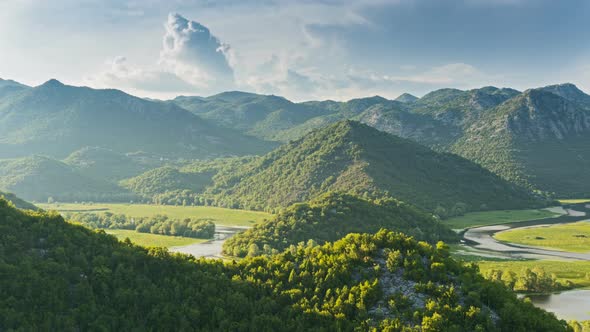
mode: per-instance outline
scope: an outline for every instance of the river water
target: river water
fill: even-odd
[[[170,248],[169,251],[192,255],[195,257],[218,258],[223,258],[222,253],[222,248],[224,241],[236,234],[246,230],[250,227],[232,227],[217,225],[214,239],[209,241],[190,245]]]
[[[590,320],[590,290],[585,289],[583,290],[575,290],[567,291],[555,294],[541,295],[528,295],[534,305],[547,311],[555,313],[558,318],[566,320],[576,320],[581,321],[586,320]]]
[[[469,249],[469,253],[488,257],[563,260],[579,260],[590,261],[590,253],[574,253],[501,242],[497,241],[493,236],[497,232],[518,228],[537,227],[549,225],[576,222],[588,219],[589,206],[579,205],[571,209],[563,210],[566,214],[553,218],[542,219],[498,225],[477,227],[466,230],[463,234],[463,246]],[[534,305],[556,314],[557,318],[568,320],[590,320],[590,290],[582,289],[544,295],[527,295]]]

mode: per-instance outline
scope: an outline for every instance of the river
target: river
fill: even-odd
[[[224,241],[236,234],[246,230],[250,227],[240,227],[234,226],[230,227],[228,226],[216,225],[216,227],[214,239],[205,242],[188,245],[187,246],[173,247],[169,249],[170,251],[192,255],[196,257],[217,258],[223,258],[222,253],[222,248]]]
[[[496,225],[470,228],[463,232],[463,246],[469,248],[468,253],[489,257],[528,259],[567,260],[579,260],[590,261],[590,253],[575,253],[541,248],[497,241],[493,236],[499,232],[518,228],[541,227],[549,225],[577,222],[588,219],[588,212],[590,212],[590,206],[581,204],[565,210],[566,214],[557,217]],[[590,290],[584,289],[544,295],[528,295],[534,305],[556,314],[557,318],[568,320],[590,320]]]

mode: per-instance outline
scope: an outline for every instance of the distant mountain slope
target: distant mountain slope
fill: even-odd
[[[355,99],[345,102],[329,101],[294,103],[284,98],[272,95],[263,95],[234,91],[223,93],[205,98],[201,97],[178,97],[171,102],[221,126],[235,129],[260,138],[284,142],[301,137],[309,131],[341,120],[348,119],[357,115],[374,105],[393,103],[391,101],[379,96]]]
[[[107,148],[91,147],[85,147],[71,154],[63,161],[74,168],[82,174],[96,179],[107,180],[115,182],[120,180],[138,175],[150,169],[161,166],[164,162],[154,156],[147,156],[139,154],[124,154]]]
[[[0,160],[0,189],[12,192],[27,200],[38,201],[46,201],[50,197],[59,201],[129,201],[134,195],[112,183],[105,180],[94,179],[83,175],[67,164],[47,157],[38,156],[26,157],[28,158]]]
[[[399,96],[394,100],[404,103],[412,103],[418,100],[419,98],[415,96],[408,93],[403,93],[403,94]]]
[[[431,216],[418,210],[410,205],[389,198],[373,200],[365,199],[353,195],[334,193],[327,193],[307,203],[295,204],[271,219],[229,239],[224,244],[224,252],[228,255],[241,257],[245,256],[252,245],[256,245],[264,253],[275,250],[282,251],[292,245],[311,240],[321,244],[341,238],[351,233],[374,233],[384,228],[411,235],[419,240],[435,243],[440,240],[453,241],[457,239],[457,235]]]
[[[411,112],[404,108],[396,104],[379,104],[369,108],[354,118],[353,119],[385,132],[413,140],[424,145],[434,148],[439,147],[445,148],[461,135],[461,130],[454,126],[438,120],[429,115]]]
[[[5,97],[11,94],[22,91],[22,90],[29,89],[30,87],[12,80],[8,80],[0,79],[0,100]]]
[[[554,192],[559,196],[568,197],[580,197],[590,195],[590,130],[590,110],[572,101],[553,93],[554,87],[530,90],[507,101],[493,109],[467,129],[465,136],[452,147],[453,151],[477,162],[508,179],[543,191]],[[581,100],[586,97],[578,96]]]
[[[496,106],[509,99],[519,94],[519,92],[513,89],[504,88],[500,89],[495,87],[485,87],[478,89],[474,89],[465,91],[456,89],[442,89],[431,92],[421,98],[411,105],[413,112],[429,115],[442,122],[452,126],[463,127],[469,125],[479,117],[486,110]]]
[[[249,154],[267,151],[274,145],[241,134],[235,131],[218,127],[173,104],[146,100],[134,97],[117,90],[98,90],[82,87],[67,86],[55,80],[51,80],[43,85],[12,94],[0,100],[0,158],[24,156],[37,153],[41,153],[62,158],[79,149],[88,146],[104,147],[123,153],[141,151],[179,158],[203,158],[216,156]]]
[[[21,199],[14,194],[13,193],[1,192],[0,190],[0,198],[3,198],[12,203],[16,207],[20,209],[31,210],[35,211],[39,210],[39,208],[33,204]]]
[[[534,205],[538,202],[531,194],[505,181],[474,163],[455,155],[437,153],[417,143],[388,134],[354,121],[343,121],[308,134],[305,138],[282,146],[270,153],[238,168],[219,173],[214,177],[215,183],[207,192],[214,195],[218,204],[249,209],[272,209],[308,200],[328,191],[349,192],[364,195],[380,195],[387,193],[401,200],[431,211],[440,206],[448,210],[466,208],[472,210],[491,208],[516,208]]]
[[[255,136],[268,139],[275,138],[276,133],[301,123],[310,118],[324,114],[323,110],[307,105],[294,103],[284,98],[272,95],[263,95],[235,91],[226,92],[206,98],[198,97],[179,97],[173,100],[174,103],[190,111],[223,127],[236,129]]]

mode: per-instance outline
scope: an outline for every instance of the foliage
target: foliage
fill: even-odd
[[[27,200],[44,202],[51,198],[58,201],[94,201],[117,202],[134,200],[136,195],[106,180],[92,178],[84,175],[71,166],[52,158],[41,156],[33,156],[25,158],[0,160],[0,188],[10,191]]]
[[[6,200],[10,202],[16,207],[21,209],[37,211],[39,208],[33,204],[21,199],[15,195],[11,193],[1,192],[0,190],[0,198]]]
[[[229,129],[222,128],[193,114],[173,104],[135,97],[118,90],[98,90],[85,87],[67,86],[55,80],[51,80],[40,86],[14,93],[0,99],[0,131],[2,135],[0,142],[0,158],[11,158],[43,153],[56,158],[63,158],[75,151],[88,146],[109,148],[122,153],[142,151],[170,158],[203,158],[260,153],[270,150],[274,145]]]
[[[512,274],[522,275],[523,271],[536,269],[540,268],[544,270],[547,275],[557,277],[556,281],[569,287],[571,285],[577,288],[590,286],[590,262],[584,261],[559,261],[537,260],[530,260],[526,261],[480,261],[478,264],[483,274],[489,274],[491,270],[501,271]]]
[[[137,247],[128,242],[119,242],[112,236],[67,223],[57,214],[24,212],[11,208],[2,200],[0,210],[0,330],[124,330],[273,331],[279,326],[283,331],[374,331],[378,330],[431,331],[571,331],[564,322],[518,298],[501,284],[485,281],[474,267],[464,267],[449,257],[448,250],[442,243],[435,248],[397,233],[381,231],[374,235],[350,235],[339,241],[321,246],[294,246],[273,257],[260,257],[229,263],[169,254],[165,249]],[[394,256],[389,265],[384,262]],[[407,291],[402,297],[399,289]]]
[[[547,274],[543,268],[539,266],[536,266],[531,269],[527,268],[523,269],[520,273],[508,270],[506,271],[494,269],[487,270],[484,275],[486,279],[496,282],[502,283],[511,289],[518,292],[535,293],[548,293],[572,288],[573,284],[569,282],[562,283],[557,280],[557,276],[554,274]]]
[[[90,228],[135,230],[142,233],[148,233],[165,235],[207,239],[212,238],[215,232],[215,225],[210,219],[198,219],[192,220],[188,218],[181,220],[171,219],[165,215],[156,215],[152,217],[136,218],[130,217],[123,214],[115,214],[108,212],[100,214],[92,213],[73,213],[66,214],[66,218],[80,223]]]
[[[104,213],[109,212],[115,214],[123,214],[132,218],[146,218],[153,217],[157,215],[166,215],[172,219],[208,219],[219,225],[232,226],[250,226],[273,216],[264,212],[242,210],[200,206],[173,206],[146,204],[136,204],[82,203],[78,204],[70,203],[59,203],[57,204],[39,204],[40,207],[46,210],[56,210],[62,213],[90,212],[95,213]]]
[[[213,204],[226,207],[260,210],[273,210],[310,199],[328,191],[348,192],[373,197],[388,195],[433,212],[439,205],[444,208],[447,215],[472,210],[528,207],[544,203],[522,188],[509,183],[477,165],[455,155],[438,153],[413,142],[382,132],[357,122],[345,121],[311,133],[302,139],[282,146],[270,153],[235,169],[223,170],[213,177],[214,185],[207,189],[203,196],[213,199]],[[465,208],[457,210],[457,205]]]
[[[269,220],[231,238],[224,243],[224,254],[240,257],[275,253],[297,243],[306,243],[310,241],[321,244],[339,239],[350,233],[373,233],[383,228],[399,231],[413,236],[417,239],[435,243],[440,240],[457,241],[457,235],[432,217],[407,204],[389,198],[379,199],[364,199],[353,195],[334,193],[328,193],[310,202],[297,204],[279,213],[274,219]]]

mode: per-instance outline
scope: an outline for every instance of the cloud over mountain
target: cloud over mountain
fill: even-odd
[[[230,62],[232,56],[230,46],[221,42],[207,27],[195,21],[191,21],[178,14],[170,13],[164,25],[165,32],[159,57],[152,66],[139,66],[132,63],[124,56],[118,56],[106,63],[108,67],[100,73],[86,79],[91,85],[102,87],[114,87],[139,92],[186,93],[206,95],[222,90],[232,89],[234,85],[234,72]]]
[[[196,86],[210,87],[214,86],[221,88],[233,85],[233,69],[230,65],[229,60],[230,49],[229,45],[221,43],[219,39],[213,35],[207,27],[195,21],[190,21],[178,14],[170,14],[165,25],[166,33],[163,40],[163,48],[160,55],[160,63],[180,77]]]

